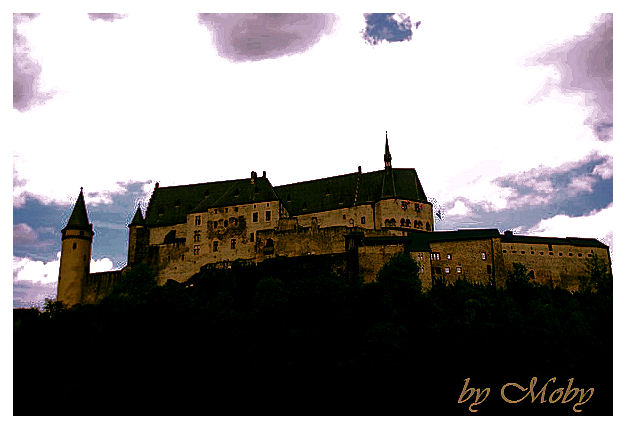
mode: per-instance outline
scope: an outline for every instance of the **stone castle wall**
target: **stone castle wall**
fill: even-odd
[[[123,270],[119,270],[117,271],[102,272],[96,273],[91,273],[88,275],[86,284],[83,288],[83,292],[81,302],[83,304],[96,304],[101,299],[110,293],[114,286],[118,284],[121,278]]]

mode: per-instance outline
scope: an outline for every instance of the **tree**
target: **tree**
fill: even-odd
[[[596,292],[605,295],[611,295],[613,279],[607,262],[594,253],[591,258],[585,260],[585,266],[586,276],[581,280],[580,291],[583,293],[587,293]]]

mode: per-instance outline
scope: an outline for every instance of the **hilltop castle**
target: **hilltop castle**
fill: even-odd
[[[508,231],[501,235],[497,229],[475,229],[452,231],[434,231],[433,206],[427,199],[415,169],[392,168],[389,144],[386,138],[383,170],[366,173],[360,171],[338,176],[274,187],[264,173],[259,177],[253,170],[249,178],[163,188],[156,184],[144,217],[139,206],[129,226],[127,267],[119,271],[89,274],[91,247],[94,233],[87,214],[82,189],[66,226],[62,231],[62,248],[58,284],[57,299],[69,305],[95,302],[107,294],[125,269],[144,262],[155,270],[159,285],[170,279],[183,282],[209,264],[226,268],[234,261],[257,263],[272,257],[295,257],[309,255],[335,255],[345,271],[369,281],[373,280],[381,266],[398,252],[408,253],[419,263],[423,285],[428,288],[437,277],[451,282],[458,278],[503,286],[506,276],[515,262],[523,263],[536,281],[561,287],[576,288],[585,272],[585,260],[595,254],[610,263],[608,246],[595,239],[518,236]]]

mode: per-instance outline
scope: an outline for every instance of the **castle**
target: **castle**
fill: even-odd
[[[496,229],[465,229],[454,231],[434,231],[433,206],[427,199],[415,169],[392,168],[389,144],[386,137],[383,170],[363,173],[360,166],[354,173],[279,186],[272,186],[264,171],[260,178],[254,170],[249,178],[180,186],[162,187],[156,184],[144,217],[139,206],[130,224],[127,265],[123,270],[89,274],[93,228],[89,222],[82,189],[66,226],[62,231],[62,244],[57,299],[67,305],[94,303],[107,294],[126,268],[142,263],[148,264],[157,274],[157,283],[164,284],[169,278],[182,283],[208,265],[226,268],[234,261],[257,263],[269,258],[314,255],[334,255],[343,262],[345,270],[366,282],[374,280],[379,269],[396,253],[405,252],[419,262],[422,285],[428,288],[438,278],[450,283],[458,278],[502,287],[514,263],[522,263],[528,268],[530,277],[540,283],[576,289],[585,273],[585,260],[596,255],[610,263],[609,247],[595,239],[581,238],[557,238],[515,235],[508,231],[502,234]]]

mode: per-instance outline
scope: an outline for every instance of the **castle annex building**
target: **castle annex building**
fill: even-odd
[[[422,284],[428,288],[437,277],[450,282],[458,278],[503,286],[507,274],[516,262],[523,263],[536,281],[561,287],[576,288],[585,272],[585,261],[595,254],[610,263],[608,246],[595,239],[577,238],[555,238],[514,235],[508,231],[502,234],[496,229],[475,229],[452,231],[434,231],[433,208],[427,198],[414,168],[392,168],[389,144],[385,141],[384,170],[365,173],[358,171],[344,175],[273,187],[264,171],[260,177],[254,171],[245,179],[167,187],[156,184],[144,217],[139,206],[130,224],[127,267],[119,271],[89,274],[89,266],[94,233],[87,214],[82,189],[66,226],[62,231],[62,244],[57,299],[69,305],[96,302],[108,292],[126,268],[145,262],[156,271],[158,284],[164,284],[169,278],[182,283],[208,265],[227,268],[233,261],[257,263],[269,258],[314,255],[335,255],[347,273],[361,277],[365,282],[374,280],[379,269],[396,253],[403,252],[411,255],[420,265]]]

